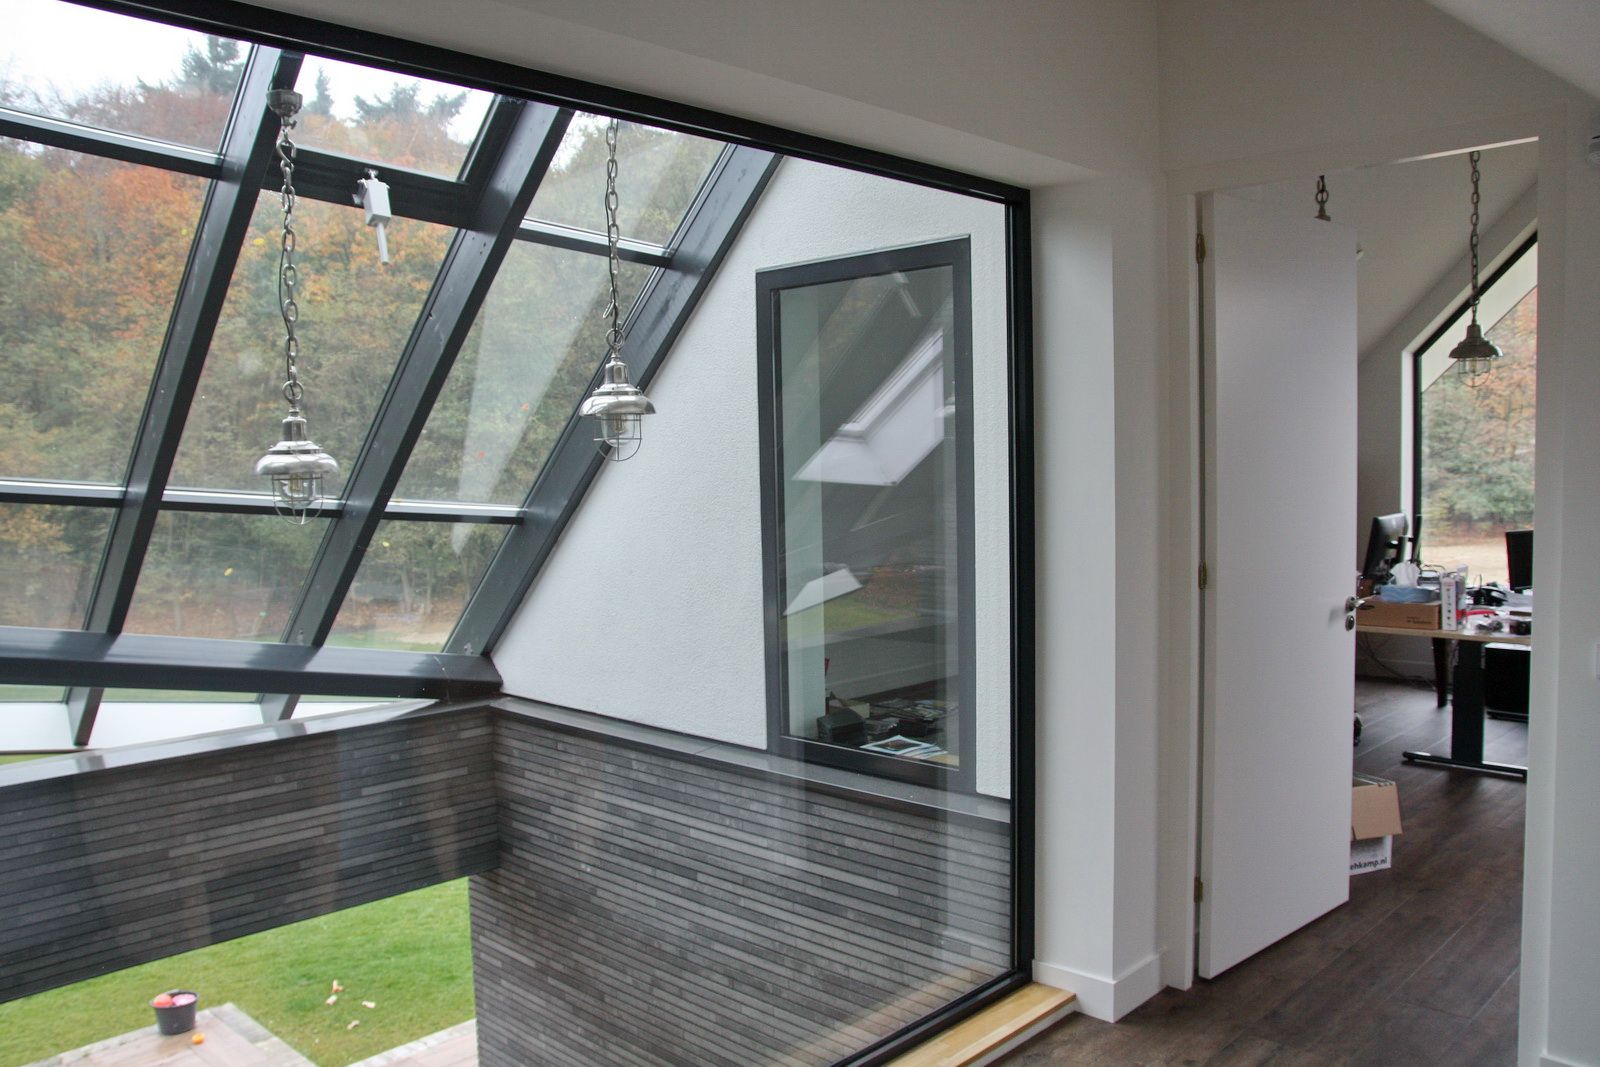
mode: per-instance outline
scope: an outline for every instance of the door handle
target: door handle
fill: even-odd
[[[1355,611],[1371,609],[1371,597],[1359,597],[1351,596],[1346,599],[1344,609],[1346,613],[1345,620],[1345,627],[1346,631],[1351,631],[1356,627]]]

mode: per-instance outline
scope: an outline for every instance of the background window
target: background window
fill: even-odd
[[[1480,383],[1470,386],[1446,368],[1434,376],[1429,358],[1435,348],[1447,353],[1462,331],[1450,329],[1420,356],[1417,431],[1421,556],[1426,563],[1453,567],[1466,564],[1471,582],[1508,580],[1504,531],[1533,528],[1538,296],[1536,285],[1515,301],[1512,308],[1490,326],[1484,314],[1492,294],[1486,293],[1479,313],[1489,339],[1499,346],[1504,356]],[[1512,295],[1500,294],[1503,303],[1516,298]]]
[[[972,667],[970,329],[967,243],[959,240],[758,274],[759,336],[762,344],[765,531],[767,540],[774,748],[821,759],[926,780],[970,768]]]

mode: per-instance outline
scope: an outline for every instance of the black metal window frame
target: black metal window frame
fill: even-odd
[[[1012,852],[1012,969],[843,1062],[855,1067],[886,1064],[923,1040],[1032,981],[1035,903],[1034,871],[1035,767],[1032,757],[1035,716],[1035,514],[1031,208],[1029,191],[1011,184],[710,110],[430,45],[228,0],[73,0],[88,6],[251,41],[260,46],[316,54],[550,105],[593,112],[721,140],[768,157],[762,177],[745,185],[758,196],[778,153],[974,197],[1005,207],[1008,412],[1010,636]],[[587,474],[563,475],[559,492],[541,498],[537,484],[500,554],[507,555],[516,536],[538,524],[544,532],[522,548],[526,569],[516,576],[516,589],[525,591],[591,482],[598,463],[591,446]],[[701,273],[698,282],[667,287],[675,299],[661,301],[654,315],[688,315],[727,244],[719,248],[702,232],[695,262],[674,254],[669,272]],[[505,598],[480,606],[476,596],[458,628],[458,637],[471,618],[483,652],[460,656],[464,666],[491,649],[510,619]],[[720,203],[739,220],[721,219],[728,241],[753,204],[738,204],[732,190],[703,189],[701,202]],[[747,154],[740,167],[732,167],[734,151],[725,152],[721,169],[748,173],[756,156]],[[668,345],[682,327],[682,317],[655,332]],[[436,660],[435,673],[458,661],[448,648],[445,655],[413,658]],[[174,168],[192,174],[197,162],[176,151]],[[686,244],[688,219],[671,245]],[[356,651],[323,648],[318,654]],[[640,317],[637,302],[629,326]],[[403,653],[367,653],[402,658]],[[71,659],[48,651],[46,658]],[[272,692],[272,681],[258,687]]]
[[[519,572],[542,561],[577,502],[548,499],[586,489],[597,458],[573,411],[544,473],[582,468],[580,479],[544,477],[522,506],[393,499],[404,466],[510,244],[516,240],[600,257],[608,254],[603,234],[529,218],[532,199],[552,163],[575,110],[568,107],[497,93],[455,180],[302,145],[297,156],[296,190],[303,197],[348,206],[355,183],[373,165],[389,181],[394,215],[452,227],[456,232],[340,499],[325,502],[327,528],[281,638],[282,645],[322,648],[377,527],[384,520],[490,524],[510,527],[509,536],[469,600],[444,656],[483,657],[506,625],[516,604],[506,596],[532,583]],[[122,485],[0,478],[0,503],[95,507],[112,511],[111,528],[90,591],[82,632],[118,637],[125,624],[158,515],[164,511],[254,515],[274,514],[270,494],[170,487],[170,473],[259,190],[276,189],[273,147],[277,119],[265,108],[265,88],[293,86],[306,52],[315,47],[278,48],[241,28],[218,25],[211,30],[251,43],[219,148],[208,151],[0,107],[0,136],[209,179],[205,200]],[[648,381],[776,165],[772,154],[729,145],[713,167],[695,203],[665,246],[625,238],[618,257],[653,269],[624,326],[635,358],[635,372]],[[253,660],[212,639],[179,638],[156,642],[124,641],[115,647],[174,656],[162,688],[240,688],[256,692],[264,721],[290,718],[300,693],[283,691],[285,679],[316,683],[302,691],[345,696],[327,672],[287,671],[259,654]],[[52,648],[60,663],[14,659],[16,683],[46,685],[63,674],[73,679],[64,699],[73,744],[89,746],[105,688],[127,684],[128,672],[72,638],[46,643],[28,628],[0,628],[0,648]],[[414,678],[428,675],[427,654],[395,653],[393,684],[368,686],[362,696],[419,696]],[[261,662],[261,671],[235,670],[232,686],[218,686],[219,671],[203,686],[187,664]],[[169,13],[115,3],[86,5],[182,24]],[[551,513],[564,516],[556,528],[540,520]],[[462,663],[452,671],[482,674]]]
[[[1461,300],[1441,324],[1422,341],[1412,354],[1410,412],[1412,431],[1410,464],[1411,470],[1410,518],[1412,542],[1412,558],[1420,559],[1423,533],[1422,522],[1424,492],[1423,477],[1423,460],[1425,419],[1424,406],[1423,361],[1431,349],[1442,340],[1457,333],[1470,308],[1470,294]],[[1499,264],[1482,281],[1481,290],[1486,293],[1527,254],[1538,246],[1538,234],[1536,230],[1530,234]]]
[[[815,261],[756,272],[757,361],[768,732],[768,748],[779,755],[929,786],[971,792],[976,788],[976,639],[975,635],[973,397],[970,237],[962,237]],[[958,664],[957,763],[953,766],[911,760],[796,736],[790,728],[788,669],[782,613],[792,596],[785,580],[783,544],[785,531],[781,350],[781,297],[787,291],[831,283],[938,268],[950,269],[953,303],[949,356],[956,407],[954,433],[957,531],[956,603]]]

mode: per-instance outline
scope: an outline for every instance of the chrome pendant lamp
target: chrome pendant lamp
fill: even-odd
[[[1477,385],[1492,368],[1494,363],[1502,354],[1500,349],[1483,335],[1478,319],[1478,310],[1480,298],[1479,267],[1479,216],[1480,152],[1470,152],[1471,176],[1470,258],[1471,262],[1470,319],[1465,336],[1448,354],[1455,364],[1458,377],[1469,385]]]
[[[628,366],[619,358],[622,341],[619,283],[620,264],[618,249],[620,233],[617,218],[618,199],[616,189],[618,120],[608,121],[605,136],[608,153],[606,173],[605,209],[609,264],[609,302],[603,314],[609,319],[607,335],[607,358],[602,371],[602,381],[579,408],[580,416],[597,419],[598,435],[595,439],[604,457],[617,462],[625,461],[636,454],[642,442],[642,417],[656,410],[644,392],[629,381]]]
[[[290,411],[282,421],[282,438],[255,464],[255,474],[271,479],[275,510],[293,525],[306,525],[321,512],[324,479],[338,471],[338,463],[309,438],[301,406],[304,393],[297,366],[299,347],[296,331],[299,309],[295,294],[298,278],[294,258],[296,235],[292,224],[296,197],[293,182],[296,149],[291,136],[302,101],[301,94],[288,90],[273,90],[268,93],[268,105],[281,121],[277,150],[283,180],[281,196],[283,218],[278,281],[280,313],[285,327],[285,380],[282,390]]]

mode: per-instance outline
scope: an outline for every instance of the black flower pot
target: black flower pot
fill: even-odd
[[[184,1033],[193,1029],[195,1025],[198,996],[191,991],[183,990],[172,990],[167,994],[177,1002],[169,1006],[158,1006],[152,1005],[155,1012],[159,1033],[170,1036]]]

